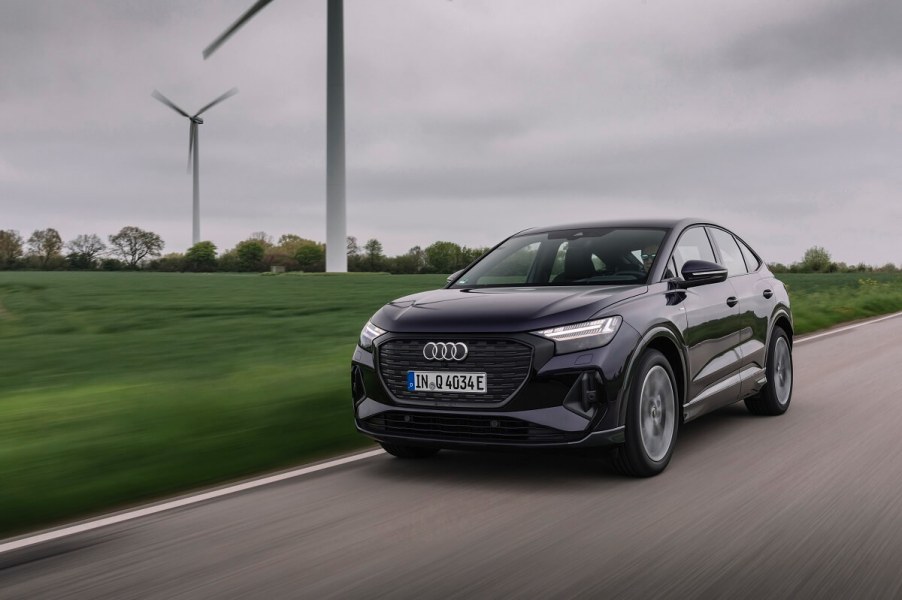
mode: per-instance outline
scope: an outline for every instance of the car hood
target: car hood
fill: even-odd
[[[392,301],[377,312],[371,319],[377,326],[391,332],[406,333],[524,332],[588,320],[594,317],[602,310],[620,301],[645,293],[648,288],[644,285],[621,286],[451,289],[442,289],[415,294]]]

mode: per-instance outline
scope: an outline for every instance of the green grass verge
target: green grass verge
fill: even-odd
[[[348,373],[350,357],[361,326],[386,300],[442,285],[443,276],[333,275],[291,275],[277,276],[213,274],[1,272],[0,277],[0,535],[7,535],[119,506],[280,467],[368,444],[354,430],[350,408]],[[902,276],[882,274],[781,275],[790,288],[798,334],[858,318],[902,310]]]
[[[362,323],[384,303],[398,296],[442,285],[443,276],[333,275],[197,275],[138,273],[22,273],[0,273],[0,534],[7,534],[109,508],[339,452],[368,444],[354,429],[350,410],[349,363]]]
[[[826,328],[841,323],[902,310],[902,274],[890,273],[835,273],[831,274],[782,274],[778,276],[788,288],[791,300],[796,335],[798,335]]]

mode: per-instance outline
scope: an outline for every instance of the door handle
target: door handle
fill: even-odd
[[[769,299],[773,296],[773,291],[770,289],[764,289],[763,294],[764,298]]]
[[[733,307],[737,305],[738,303],[738,299],[734,296],[730,296],[726,301],[726,302],[729,307]]]

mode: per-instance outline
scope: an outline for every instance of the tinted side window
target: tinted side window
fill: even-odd
[[[715,243],[720,251],[721,258],[723,262],[723,266],[727,268],[728,272],[728,276],[738,275],[747,273],[745,262],[739,247],[734,237],[729,233],[723,230],[714,228],[708,228]]]
[[[737,241],[749,272],[755,272],[760,266],[761,262],[746,244],[737,238]]]
[[[678,274],[682,272],[683,265],[690,260],[703,260],[711,262],[716,262],[714,254],[709,240],[702,227],[694,227],[684,232],[681,237],[673,253],[673,258],[675,265]]]

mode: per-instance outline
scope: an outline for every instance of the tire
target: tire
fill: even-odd
[[[772,333],[767,355],[766,374],[767,382],[760,392],[754,396],[745,399],[746,408],[753,414],[767,416],[775,416],[784,414],[789,407],[791,401],[793,381],[793,367],[790,341],[786,332],[780,327],[776,327]]]
[[[439,448],[420,446],[414,446],[399,444],[383,443],[379,443],[386,452],[400,459],[421,459],[433,456],[439,452]]]
[[[656,350],[648,350],[642,355],[630,384],[625,429],[625,443],[614,450],[614,467],[623,474],[634,477],[649,477],[662,473],[671,459],[679,427],[679,400],[672,368],[665,356]]]

